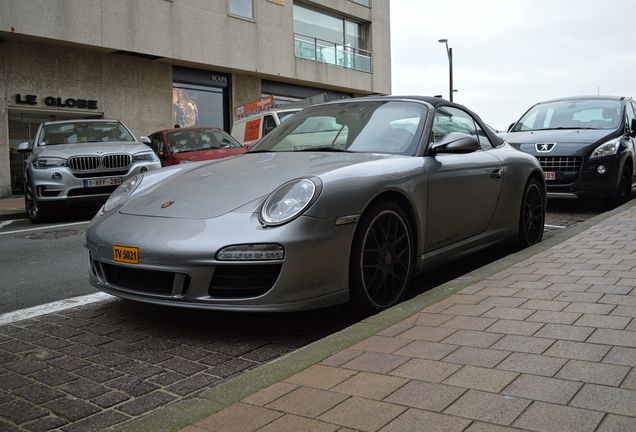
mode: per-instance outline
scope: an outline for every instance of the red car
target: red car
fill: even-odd
[[[247,151],[247,146],[241,144],[230,135],[221,129],[210,127],[192,127],[188,128],[178,128],[159,131],[149,135],[151,142],[150,146],[158,155],[162,166],[168,166],[191,162],[216,159],[242,154]]]

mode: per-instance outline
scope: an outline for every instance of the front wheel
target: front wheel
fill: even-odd
[[[52,215],[50,206],[42,203],[37,200],[29,181],[27,180],[24,187],[25,209],[28,217],[33,224],[43,223],[51,220]]]
[[[414,246],[412,228],[403,210],[396,204],[390,201],[379,201],[371,206],[363,215],[358,225],[354,238],[350,260],[350,281],[351,303],[356,311],[365,314],[375,313],[390,307],[400,301],[409,285],[412,277],[414,265]]]
[[[606,208],[611,209],[617,207],[625,203],[631,199],[632,175],[632,170],[630,166],[626,165],[623,170],[619,183],[618,187],[613,196],[605,200]]]
[[[518,243],[521,248],[525,248],[540,242],[543,238],[545,219],[545,206],[546,198],[544,189],[538,179],[532,178],[528,182],[525,188],[521,204],[519,228]]]

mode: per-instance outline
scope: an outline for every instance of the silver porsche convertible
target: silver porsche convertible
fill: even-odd
[[[534,157],[514,149],[495,136],[477,115],[464,107],[438,98],[389,96],[354,99],[323,104],[304,109],[282,124],[245,154],[220,160],[195,163],[138,175],[124,182],[110,197],[88,227],[86,235],[91,283],[101,290],[128,299],[164,305],[234,311],[286,311],[316,308],[347,302],[364,313],[382,310],[400,301],[414,274],[467,252],[512,239],[523,247],[542,241],[546,196],[542,169]]]

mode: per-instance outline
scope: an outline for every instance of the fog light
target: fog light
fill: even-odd
[[[58,172],[54,172],[51,177],[52,179],[56,181],[60,181],[62,178],[62,174]]]
[[[223,261],[242,261],[265,260],[282,260],[284,257],[284,248],[278,244],[256,244],[252,245],[237,245],[225,247],[217,253],[217,259]]]
[[[605,165],[601,165],[597,166],[597,173],[601,175],[604,175],[606,173],[607,169]]]
[[[147,172],[148,170],[149,169],[145,166],[143,166],[140,168],[140,172],[143,173]]]

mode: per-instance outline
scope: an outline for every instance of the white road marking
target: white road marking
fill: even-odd
[[[563,226],[553,225],[545,224],[544,226],[547,228],[560,229],[564,229],[568,227]]]
[[[27,232],[46,229],[54,229],[68,226],[72,226],[76,225],[87,224],[91,222],[89,221],[82,221],[84,222],[79,222],[63,224],[55,225],[44,226],[35,228],[31,228],[19,230],[0,232],[0,235],[16,234],[17,233]]]
[[[0,229],[11,224],[12,223],[16,221],[14,220],[7,220],[9,221],[4,221],[0,222]]]
[[[81,296],[54,302],[29,308],[11,312],[0,315],[0,325],[6,325],[14,322],[60,311],[71,308],[96,302],[108,299],[113,299],[115,297],[103,292],[98,292],[98,293]]]

